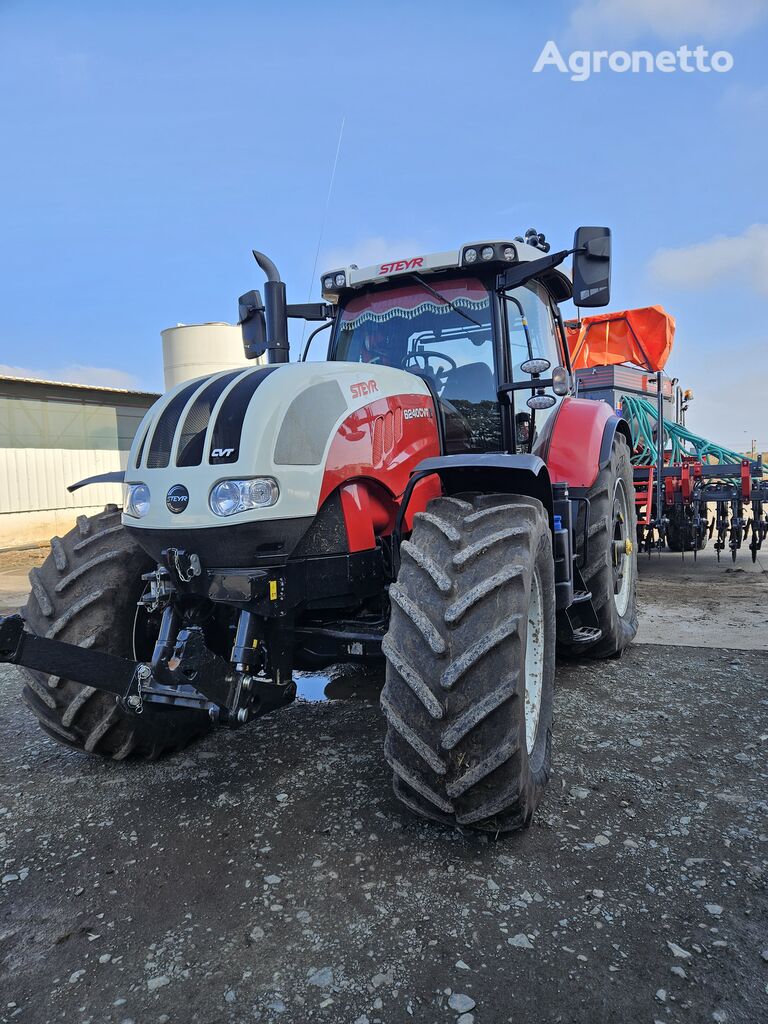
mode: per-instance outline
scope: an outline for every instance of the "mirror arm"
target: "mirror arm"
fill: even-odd
[[[542,258],[517,264],[497,276],[496,287],[498,291],[503,291],[520,286],[541,273],[558,266],[570,255],[577,251],[581,252],[586,250],[567,249],[551,254]]]
[[[335,313],[335,306],[328,303],[309,303],[287,304],[286,309],[288,318],[302,319],[306,321],[318,321],[334,319]]]
[[[532,390],[543,389],[553,386],[553,378],[543,378],[533,376],[530,381],[526,381],[510,382],[501,384],[497,390],[497,395],[500,399],[502,395],[512,392],[522,390]]]

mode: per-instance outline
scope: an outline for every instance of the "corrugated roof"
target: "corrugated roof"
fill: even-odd
[[[59,387],[124,395],[133,395],[155,399],[159,397],[159,393],[139,390],[118,388],[107,386],[58,381],[37,378],[19,377],[7,375],[0,375],[0,386],[4,382],[15,382],[30,385],[37,385]]]

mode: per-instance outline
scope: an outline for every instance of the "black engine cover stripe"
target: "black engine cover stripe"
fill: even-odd
[[[243,373],[242,368],[216,377],[210,381],[194,400],[185,418],[180,437],[176,465],[180,467],[200,466],[203,460],[205,438],[213,408],[227,386],[237,377]]]
[[[240,453],[243,423],[248,405],[259,387],[270,374],[281,368],[278,364],[255,369],[236,384],[226,397],[218,413],[213,428],[209,461],[212,465],[221,465],[236,462]],[[223,453],[214,457],[213,452]]]

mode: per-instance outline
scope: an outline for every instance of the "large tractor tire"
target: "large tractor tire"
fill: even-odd
[[[572,657],[608,658],[618,656],[634,639],[638,626],[637,595],[637,534],[633,476],[629,447],[623,435],[617,434],[614,439],[610,461],[600,472],[589,494],[589,521],[586,565],[583,559],[584,535],[584,503],[580,504],[576,531],[576,553],[584,582],[591,594],[602,636],[593,645],[569,644],[567,638],[558,640],[559,652]]]
[[[386,682],[380,701],[388,724],[384,754],[394,773],[394,792],[405,805],[421,817],[495,833],[513,831],[529,824],[546,786],[550,770],[555,656],[554,574],[551,535],[546,511],[538,500],[523,496],[487,495],[464,500],[445,496],[431,501],[424,513],[416,515],[412,535],[402,546],[402,562],[396,583],[390,588],[391,620],[382,648],[387,659]]]
[[[134,657],[134,638],[137,625],[137,602],[145,586],[140,577],[153,568],[153,563],[122,526],[118,507],[108,505],[104,512],[91,517],[80,516],[75,528],[63,537],[51,540],[51,552],[43,564],[30,572],[31,594],[23,614],[29,629],[36,634],[124,657]],[[129,756],[148,760],[182,748],[211,729],[210,718],[203,712],[182,708],[153,709],[146,704],[140,717],[121,710],[113,694],[34,670],[22,669],[25,679],[23,699],[36,716],[42,729],[58,742],[83,751],[120,760]]]

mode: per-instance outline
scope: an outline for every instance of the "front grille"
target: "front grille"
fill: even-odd
[[[148,469],[164,468],[169,465],[171,450],[176,430],[182,413],[190,397],[201,385],[199,379],[187,385],[171,400],[158,418],[147,455],[146,465]]]
[[[179,467],[188,467],[200,465],[203,459],[205,438],[213,409],[224,390],[243,370],[239,369],[216,377],[207,384],[194,400],[185,418],[180,438],[176,463]]]
[[[136,459],[134,464],[136,469],[140,467],[143,454],[147,439],[150,433],[151,423],[145,428],[145,430],[137,452]]]

